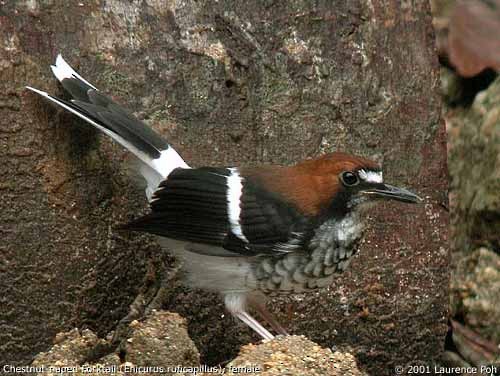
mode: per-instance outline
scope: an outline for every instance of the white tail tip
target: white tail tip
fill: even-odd
[[[71,67],[63,58],[59,53],[56,59],[55,65],[51,65],[52,71],[56,78],[60,81],[67,78],[78,78],[86,84],[95,90],[99,90],[97,88],[87,81],[76,72]]]
[[[42,96],[47,97],[49,96],[48,93],[45,92],[35,88],[28,86],[25,87],[25,88],[38,94]]]

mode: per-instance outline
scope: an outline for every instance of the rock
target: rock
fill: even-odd
[[[157,366],[165,368],[177,365],[196,366],[200,363],[199,355],[198,351],[188,335],[186,325],[186,320],[175,313],[165,312],[153,312],[151,316],[144,322],[134,321],[129,325],[132,331],[130,337],[123,341],[121,347],[123,352],[122,357],[125,361],[140,366]]]
[[[192,375],[196,368],[202,371],[213,370],[221,371],[220,367],[209,367],[200,364],[198,351],[187,334],[185,320],[175,313],[153,311],[151,315],[144,322],[134,321],[129,324],[130,332],[117,349],[93,362],[88,362],[95,353],[98,346],[104,347],[109,344],[106,340],[100,339],[90,330],[80,331],[74,328],[71,332],[57,334],[55,344],[48,352],[38,354],[31,366],[39,369],[38,376],[75,375],[123,375],[137,373],[145,375],[165,374],[170,375]],[[350,354],[323,348],[303,336],[282,336],[257,345],[249,344],[242,347],[238,356],[226,366],[225,372],[229,375],[254,374],[265,376],[277,375],[346,376],[367,375],[358,369],[355,357]],[[214,372],[200,373],[205,376],[213,375]]]
[[[484,337],[496,343],[500,343],[500,330],[498,325],[500,322],[500,306],[498,303],[500,300],[500,256],[493,251],[483,247],[476,250],[461,260],[451,280],[451,305],[452,315],[462,317],[466,325]]]
[[[149,317],[142,322],[134,321],[129,325],[130,333],[122,342],[119,348],[93,362],[91,361],[100,350],[107,347],[111,348],[109,341],[100,339],[90,330],[81,331],[74,329],[69,332],[57,334],[55,344],[49,351],[38,354],[33,362],[31,367],[37,367],[37,376],[48,376],[65,374],[70,375],[121,375],[139,373],[143,375],[156,375],[160,374],[173,375],[191,375],[189,371],[184,372],[175,367],[188,367],[198,366],[200,362],[198,351],[189,337],[186,328],[186,321],[176,313],[153,311]]]
[[[284,336],[256,345],[251,344],[242,347],[239,355],[226,366],[226,374],[231,375],[254,373],[262,376],[283,375],[340,376],[354,376],[367,374],[358,369],[354,356],[348,353],[336,352],[321,347],[303,336]]]
[[[433,14],[433,25],[436,32],[436,42],[438,53],[442,61],[449,65],[453,66],[461,77],[474,77],[487,68],[498,71],[500,67],[500,35],[498,31],[500,27],[500,0],[483,1],[479,0],[458,1],[454,0],[430,0]]]
[[[433,12],[433,24],[436,34],[436,45],[441,63],[441,84],[445,102],[449,107],[464,106],[469,107],[478,91],[485,90],[495,78],[500,65],[500,35],[496,32],[500,25],[500,0],[493,0],[488,4],[480,0],[461,1],[451,0],[431,0]]]
[[[43,371],[37,373],[38,376],[48,376],[64,374],[79,374],[81,370],[79,366],[85,362],[92,354],[94,349],[99,345],[104,345],[107,341],[100,339],[90,330],[85,330],[81,331],[76,328],[68,332],[57,334],[54,340],[55,344],[49,351],[40,353],[36,355],[32,363],[32,367],[43,367]]]
[[[450,196],[452,244],[451,303],[451,317],[456,319],[475,332],[479,336],[496,344],[500,343],[500,309],[498,303],[500,299],[500,259],[496,251],[500,246],[500,111],[498,107],[500,100],[500,76],[487,89],[477,94],[470,108],[456,109],[449,110],[446,117],[449,139],[449,168],[451,179]],[[468,352],[473,352],[473,345]]]
[[[451,220],[454,236],[451,237],[455,250],[462,250],[467,253],[484,243],[494,249],[499,249],[500,243],[499,229],[500,225],[500,158],[500,111],[498,107],[500,100],[500,76],[486,90],[479,93],[476,97],[471,108],[467,110],[455,111],[449,114],[447,120],[450,147],[449,166],[451,178],[451,186],[453,214]]]
[[[491,0],[488,2],[477,0],[457,2],[450,20],[449,31],[449,55],[451,64],[455,67],[461,76],[468,77],[475,76],[486,68],[490,68],[499,71],[500,67],[500,0]]]

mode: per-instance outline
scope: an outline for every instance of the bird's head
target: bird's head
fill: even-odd
[[[366,204],[380,200],[394,200],[407,203],[417,203],[423,201],[420,197],[406,189],[394,186],[384,182],[382,168],[376,163],[368,159],[339,152],[327,154],[319,158],[302,162],[290,169],[291,175],[295,177],[287,189],[294,201],[306,212],[316,215],[328,208],[342,211],[355,209]]]
[[[417,203],[423,201],[420,197],[405,188],[393,186],[384,182],[382,170],[378,168],[372,168],[365,166],[361,166],[353,169],[346,169],[338,174],[339,183],[339,191],[344,193],[348,198],[347,206],[355,206],[364,203],[372,202],[376,200],[387,199],[399,201],[407,203]]]

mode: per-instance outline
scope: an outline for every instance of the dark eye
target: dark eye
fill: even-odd
[[[359,183],[359,180],[356,174],[352,173],[353,172],[346,171],[341,174],[341,180],[345,186],[353,186]]]

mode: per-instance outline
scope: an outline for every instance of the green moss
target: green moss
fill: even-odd
[[[101,78],[104,83],[103,87],[104,86],[108,92],[112,92],[118,96],[129,96],[133,92],[132,87],[132,82],[130,78],[119,72],[112,66],[107,65],[101,74]]]

